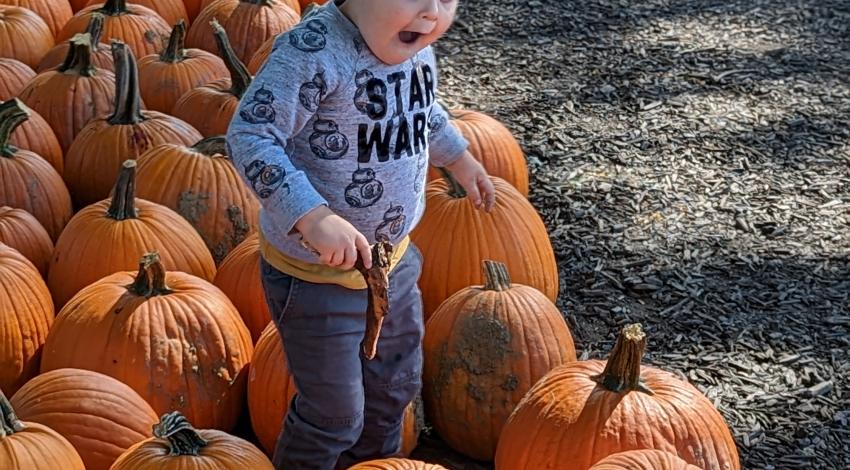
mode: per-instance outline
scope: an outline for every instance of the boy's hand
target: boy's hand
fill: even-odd
[[[483,208],[488,213],[492,210],[496,199],[494,186],[483,166],[466,150],[463,155],[456,161],[446,167],[455,179],[464,189],[467,193],[468,198],[472,201],[475,207],[479,209]]]
[[[319,253],[319,262],[345,270],[353,269],[359,253],[363,260],[364,265],[367,269],[371,267],[371,251],[367,238],[350,223],[323,205],[312,210],[296,222],[295,227],[301,234],[307,244]]]

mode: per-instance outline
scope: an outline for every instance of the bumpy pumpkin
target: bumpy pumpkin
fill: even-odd
[[[23,209],[32,214],[55,240],[71,217],[72,211],[70,196],[59,174],[44,158],[30,151],[16,148],[10,142],[10,135],[19,125],[28,119],[29,112],[20,100],[14,99],[0,103],[0,204]]]
[[[0,298],[0,336],[3,340],[0,349],[0,389],[13,393],[28,380],[38,373],[38,364],[42,348],[54,319],[54,308],[47,289],[35,266],[17,251],[0,242],[0,292],[4,293]]]
[[[86,470],[85,466],[72,445],[57,432],[44,425],[23,421],[19,419],[4,393],[0,389],[0,460],[3,464],[3,470]]]
[[[22,209],[0,206],[0,242],[16,250],[31,262],[38,270],[42,277],[46,277],[49,264],[53,249],[53,244],[48,233],[38,221],[30,214]]]
[[[82,31],[87,27],[91,15],[97,12],[105,15],[103,31],[104,37],[108,39],[116,39],[127,44],[132,50],[135,55],[141,57],[158,51],[169,34],[170,29],[167,22],[156,12],[144,6],[129,2],[125,0],[106,0],[105,3],[88,6],[79,11],[70,19],[57,37],[57,41],[63,41]]]
[[[112,113],[90,121],[76,136],[65,157],[64,177],[76,205],[83,207],[107,197],[124,160],[130,158],[137,158],[147,150],[166,143],[191,144],[201,139],[201,135],[193,128],[182,120],[157,111],[143,110],[139,92],[139,81],[137,65],[133,54],[125,44],[113,40],[112,48],[116,69],[115,107]]]
[[[72,17],[73,13],[68,0],[0,0],[0,4],[19,6],[31,10],[44,20],[54,37],[58,35],[59,32],[66,22]]]
[[[485,285],[463,288],[443,302],[427,322],[424,343],[424,395],[431,422],[442,438],[452,447],[462,453],[479,460],[492,460],[502,427],[510,414],[530,387],[554,367],[577,359],[571,334],[558,308],[544,295],[536,289],[511,282],[504,264],[492,261],[484,261]]]
[[[590,470],[701,470],[697,466],[689,464],[677,456],[668,452],[646,449],[622,452],[608,456],[591,467]]]
[[[489,214],[475,208],[459,184],[447,174],[445,178],[431,182],[426,188],[426,211],[411,236],[424,255],[423,271],[419,284],[422,291],[426,318],[450,295],[466,286],[484,284],[483,274],[478,267],[485,258],[504,261],[515,282],[537,288],[554,302],[558,294],[558,272],[553,250],[545,226],[533,206],[512,186],[498,177],[492,178],[496,191],[496,204]]]
[[[448,470],[444,467],[436,464],[432,464],[416,460],[412,460],[399,458],[388,458],[368,461],[357,464],[349,468],[349,470]]]
[[[740,468],[736,447],[725,421],[707,398],[690,384],[665,371],[640,366],[646,343],[646,336],[637,323],[623,329],[607,361],[594,360],[573,362],[554,369],[529,390],[503,428],[496,455],[496,467],[515,470],[555,468],[568,461],[571,468],[578,470],[586,469],[611,454],[630,450],[653,449],[674,453],[687,462],[707,470],[736,470]]]
[[[153,429],[154,437],[141,442],[129,449],[116,461],[110,470],[207,470],[211,469],[272,470],[273,466],[266,456],[258,449],[247,441],[214,429],[196,430],[184,416],[177,411],[162,416],[160,421]]]
[[[156,252],[143,256],[136,276],[131,272],[119,272],[105,277],[83,289],[68,302],[60,312],[45,345],[41,366],[43,372],[66,367],[82,368],[103,373],[128,384],[159,413],[171,410],[181,411],[205,427],[229,430],[236,424],[244,398],[248,365],[253,350],[248,331],[232,304],[221,291],[205,280],[182,272],[166,272]],[[81,338],[85,339],[84,348],[80,343]]]
[[[187,221],[167,207],[134,197],[135,171],[135,161],[129,159],[124,164],[115,186],[112,199],[106,199],[80,210],[72,219],[57,241],[49,270],[48,281],[57,308],[61,308],[71,297],[84,287],[114,272],[130,270],[137,266],[139,256],[150,249],[158,250],[165,266],[169,269],[193,274],[207,280],[213,280],[215,273],[214,262],[203,241]]]
[[[168,24],[173,24],[181,20],[189,22],[189,18],[182,0],[132,0],[130,3],[145,7],[155,12]],[[103,4],[105,0],[89,0],[86,6],[94,6]]]
[[[10,144],[20,149],[28,150],[42,157],[61,175],[64,167],[64,158],[62,148],[55,134],[49,124],[34,110],[28,107],[24,103],[19,101],[18,105],[28,113],[28,119],[21,123],[12,133],[9,139]]]
[[[148,55],[139,60],[140,93],[148,108],[170,114],[178,99],[188,91],[217,79],[227,77],[229,72],[223,61],[217,56],[201,49],[194,48],[188,49],[184,48],[184,39],[186,30],[185,23],[181,21],[175,24],[167,45],[161,53]]]
[[[130,387],[111,377],[95,372],[81,369],[63,368],[41,374],[28,382],[12,396],[11,402],[20,418],[29,422],[35,422],[49,427],[63,436],[73,445],[85,464],[87,470],[108,470],[111,464],[129,447],[147,438],[151,428],[159,420],[151,407]]]
[[[0,57],[12,58],[24,63],[33,69],[40,59],[54,44],[54,37],[45,21],[34,12],[27,8],[0,4]]]
[[[5,101],[16,96],[24,87],[36,74],[29,66],[18,60],[10,58],[0,57],[0,101]]]
[[[109,45],[102,42],[104,15],[98,12],[94,12],[90,17],[89,22],[84,32],[90,34],[91,50],[91,62],[96,68],[108,70],[114,73],[114,66],[112,54]],[[39,74],[62,64],[68,54],[68,50],[72,44],[70,40],[59,42],[44,55],[35,69]]]

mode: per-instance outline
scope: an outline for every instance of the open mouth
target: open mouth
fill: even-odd
[[[399,33],[399,40],[403,43],[407,44],[411,44],[415,42],[422,34],[417,32],[411,31],[403,31]]]

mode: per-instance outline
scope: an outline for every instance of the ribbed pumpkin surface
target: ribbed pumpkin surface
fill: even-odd
[[[23,421],[14,417],[14,412],[2,391],[0,391],[0,400],[3,406],[0,410],[9,410],[10,414],[0,411],[0,429],[6,432],[0,434],[0,462],[3,470],[86,470],[85,466],[73,447],[68,441],[55,431],[41,424]]]
[[[112,10],[101,9],[102,5],[96,5],[88,6],[77,12],[68,22],[57,37],[57,41],[62,41],[70,38],[75,34],[85,30],[93,12],[98,11],[103,12],[105,16],[104,23],[103,38],[120,40],[128,45],[136,56],[142,57],[148,54],[157,52],[169,35],[170,29],[169,24],[159,15],[154,11],[146,7],[124,0],[107,0],[107,6],[112,6]]]
[[[20,61],[12,58],[0,57],[0,101],[4,101],[16,96],[32,78],[36,75],[32,68]]]
[[[145,7],[157,13],[167,24],[172,25],[181,19],[183,19],[188,22],[189,18],[182,0],[127,0],[130,3]],[[85,6],[95,6],[104,4],[104,0],[89,0]]]
[[[247,65],[247,69],[252,75],[256,74],[271,54],[277,36],[274,36],[269,38],[255,51]]]
[[[259,242],[258,234],[254,233],[246,238],[243,242],[230,252],[218,268],[214,282],[233,302],[252,334],[252,338],[256,343],[270,321],[271,317],[261,282]]]
[[[30,214],[22,209],[0,206],[0,242],[16,250],[35,266],[43,278],[46,277],[53,248],[53,243],[44,227]]]
[[[668,452],[653,450],[635,450],[614,454],[600,461],[591,467],[590,470],[701,470],[697,466],[689,464],[677,456]]]
[[[89,22],[86,28],[85,32],[89,34],[91,39],[91,60],[95,67],[111,71],[114,71],[114,67],[113,60],[109,44],[103,42],[103,26],[105,17],[101,14],[97,14],[89,16]],[[35,70],[40,73],[60,65],[64,61],[70,46],[70,41],[61,41],[48,51],[42,58]]]
[[[382,459],[363,462],[353,466],[348,470],[447,470],[445,467],[435,464],[426,463],[421,461],[397,458],[390,458],[388,459]]]
[[[46,23],[50,30],[53,37],[56,37],[61,29],[73,15],[71,7],[68,0],[0,0],[0,4],[19,6],[33,11]]]
[[[31,68],[34,68],[43,55],[54,45],[54,36],[46,22],[34,12],[27,8],[0,4],[0,57],[12,58],[24,63]]]
[[[29,112],[29,116],[27,120],[17,127],[12,133],[9,142],[20,149],[28,150],[38,155],[47,161],[57,172],[61,176],[64,169],[64,155],[60,144],[55,134],[50,126],[41,115],[21,102],[20,104]]]
[[[230,122],[239,105],[240,99],[228,91],[231,87],[231,78],[221,78],[187,92],[176,102],[172,114],[176,117],[184,120],[193,126],[205,137],[209,137],[226,134]]]

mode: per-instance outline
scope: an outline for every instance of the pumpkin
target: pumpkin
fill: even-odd
[[[134,54],[140,57],[156,52],[160,49],[164,39],[168,37],[170,29],[167,22],[156,12],[144,6],[122,0],[106,0],[105,3],[88,6],[77,12],[68,22],[57,37],[57,41],[65,40],[82,31],[87,27],[91,15],[98,12],[105,16],[103,30],[104,37],[110,39],[116,39],[127,44],[132,50]]]
[[[184,49],[185,23],[180,21],[173,28],[167,45],[160,54],[151,54],[140,59],[138,64],[140,93],[148,108],[165,113],[170,113],[178,99],[187,92],[216,79],[227,77],[229,72],[223,61],[217,56],[201,49]]]
[[[154,437],[141,442],[129,449],[116,461],[110,470],[204,470],[211,469],[270,470],[274,468],[269,460],[262,452],[249,442],[221,431],[212,429],[195,430],[189,420],[177,411],[162,416],[160,421],[153,429]]]
[[[426,319],[450,295],[466,286],[483,284],[483,275],[480,269],[471,269],[486,259],[503,260],[514,281],[538,289],[554,302],[558,294],[558,272],[553,250],[543,221],[529,201],[512,186],[500,178],[492,177],[496,193],[496,202],[490,214],[479,210],[466,198],[464,190],[444,169],[445,178],[428,183],[426,190],[426,209],[421,220],[410,236],[424,255],[423,271],[418,284],[422,292]]]
[[[24,87],[36,74],[31,68],[22,62],[12,58],[0,57],[0,101],[5,101],[16,96]]]
[[[62,308],[46,340],[41,366],[43,372],[65,367],[81,368],[104,373],[129,385],[159,413],[169,410],[179,410],[203,426],[231,430],[240,414],[245,393],[248,365],[253,350],[249,333],[235,308],[222,292],[206,280],[184,272],[166,271],[156,251],[143,256],[136,276],[131,272],[119,272],[105,277],[81,290]]]
[[[0,206],[4,205],[23,209],[32,214],[47,231],[52,241],[56,239],[72,215],[72,209],[70,196],[60,175],[50,163],[34,152],[14,147],[10,141],[10,134],[29,118],[29,110],[16,98],[0,104]]]
[[[256,75],[259,70],[267,60],[273,50],[277,36],[274,36],[267,39],[256,51],[251,58],[247,66],[248,72],[252,75]]]
[[[236,247],[230,252],[218,267],[214,284],[226,294],[234,304],[251,332],[253,341],[257,341],[264,330],[271,320],[271,315],[266,301],[261,278],[260,264],[259,235],[255,232],[248,236]]]
[[[134,191],[136,161],[130,159],[124,163],[116,183],[111,200],[105,199],[80,210],[72,219],[57,241],[49,270],[48,283],[55,303],[59,309],[82,288],[112,273],[133,269],[138,263],[138,256],[151,249],[158,250],[164,264],[170,269],[195,275],[206,280],[213,280],[215,273],[215,265],[203,241],[187,221],[167,207],[142,199],[135,198]]]
[[[689,464],[677,456],[668,452],[648,449],[622,452],[610,455],[592,466],[589,470],[700,470],[699,467]]]
[[[3,462],[3,470],[86,470],[84,464],[72,445],[63,437],[55,431],[44,425],[20,420],[3,392],[0,390],[0,462]]]
[[[79,131],[91,120],[110,111],[114,100],[115,78],[112,72],[95,67],[92,63],[91,38],[89,33],[77,35],[73,38],[65,60],[59,67],[43,72],[34,77],[19,95],[20,99],[44,118],[50,125],[59,141],[63,152],[67,151]]]
[[[74,15],[68,0],[0,0],[0,4],[18,6],[29,9],[36,13],[47,25],[50,30],[53,37],[57,36],[64,24]]]
[[[299,0],[299,2],[302,12],[311,4],[314,3],[318,5],[322,5],[326,3],[328,0]]]
[[[235,55],[230,45],[226,32],[218,23],[213,20],[213,28],[215,32],[215,42],[219,45],[220,54],[230,73],[230,78],[221,78],[186,93],[176,102],[172,111],[173,115],[186,121],[199,130],[204,137],[209,137],[226,134],[230,122],[239,104],[241,98],[251,81],[251,77],[240,60]]]
[[[50,327],[54,319],[54,308],[47,288],[34,265],[16,250],[0,242],[0,292],[4,293],[0,298],[0,336],[3,340],[0,349],[0,389],[13,393],[28,380],[37,374],[40,355]]]
[[[205,7],[189,31],[186,42],[191,46],[215,52],[213,34],[208,25],[214,19],[220,23],[228,33],[236,55],[242,63],[247,63],[258,49],[266,40],[292,28],[300,21],[300,7],[295,0],[286,1],[278,0],[218,0]]]
[[[527,469],[558,468],[564,461],[577,470],[587,469],[610,454],[637,449],[654,449],[674,453],[687,462],[706,470],[728,470],[740,468],[737,451],[730,432],[722,417],[706,397],[690,384],[665,371],[639,365],[646,346],[646,336],[638,323],[624,327],[607,361],[594,360],[573,362],[555,368],[529,390],[503,428],[496,454],[496,468]]]
[[[183,0],[184,5],[188,15],[190,22],[194,22],[201,9],[202,0]]]
[[[53,249],[53,243],[48,233],[35,217],[22,209],[0,206],[0,242],[16,250],[33,264],[40,273],[42,278],[46,278],[48,268]]]
[[[61,175],[63,170],[64,162],[63,152],[56,136],[49,124],[35,111],[27,106],[22,102],[18,101],[18,105],[28,113],[28,118],[12,131],[8,143],[19,149],[28,150],[40,156],[45,160]]]
[[[173,24],[181,20],[190,21],[182,0],[130,0],[130,3],[145,7],[155,12],[168,24]],[[104,5],[104,0],[89,0],[86,6]]]
[[[12,58],[24,63],[31,68],[35,67],[41,58],[54,44],[54,37],[45,21],[30,9],[21,7],[0,4],[0,57]]]
[[[138,159],[137,194],[142,198],[165,205],[183,216],[200,234],[218,264],[258,226],[259,202],[242,180],[226,153],[224,138],[220,136],[202,140],[191,147],[169,144],[153,148]]]
[[[137,158],[149,149],[165,143],[191,144],[201,139],[201,135],[188,124],[179,119],[157,111],[143,111],[139,91],[139,81],[137,65],[131,51],[122,42],[112,41],[112,47],[116,69],[115,107],[112,113],[89,122],[79,133],[68,150],[65,159],[64,177],[77,207],[83,207],[107,197],[124,160]]]
[[[108,376],[96,372],[80,369],[62,368],[39,375],[28,382],[11,397],[11,402],[20,418],[27,421],[39,423],[49,427],[63,436],[74,446],[88,470],[108,470],[111,464],[130,446],[145,439],[158,419],[152,408],[138,394],[125,384]]]
[[[485,282],[484,286],[471,286],[458,291],[442,303],[427,322],[423,348],[424,353],[423,392],[431,423],[443,439],[453,448],[466,455],[479,460],[492,460],[502,427],[510,414],[526,392],[553,367],[577,360],[571,334],[558,308],[537,289],[512,283],[504,264],[488,260],[483,262]]]
[[[528,170],[524,154],[519,144],[508,129],[501,123],[495,119],[483,113],[469,110],[454,110],[450,112],[451,122],[469,142],[469,151],[484,167],[489,175],[499,177],[505,180],[517,189],[523,195],[527,197],[529,193],[529,181]],[[439,178],[439,171],[434,167],[429,168],[429,178],[434,179]]]
[[[84,32],[90,34],[91,44],[91,61],[94,66],[99,69],[104,69],[114,73],[114,64],[112,54],[109,45],[101,42],[103,30],[104,15],[98,12],[94,12],[90,17],[89,22]],[[71,41],[60,41],[42,57],[35,70],[39,73],[52,69],[62,64],[68,54],[68,50],[71,46]]]
[[[400,458],[387,458],[362,462],[349,468],[349,470],[448,470],[444,467],[436,464],[432,464],[416,460],[412,460]]]
[[[288,6],[298,13],[300,13],[301,4],[303,0],[272,0],[272,3],[276,1],[284,4]],[[219,0],[200,0],[201,8],[202,10],[213,4]],[[318,0],[319,4],[323,3],[328,0]],[[262,1],[268,1],[266,0],[259,0]],[[252,0],[246,0],[249,1],[254,1]],[[309,4],[310,2],[306,2]]]

